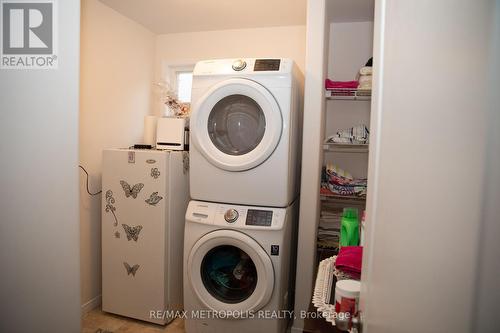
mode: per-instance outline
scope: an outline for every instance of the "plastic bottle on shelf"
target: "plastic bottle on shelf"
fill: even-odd
[[[363,210],[361,219],[360,228],[360,246],[364,246],[365,240],[365,228],[366,212],[367,211]]]
[[[355,208],[344,208],[341,220],[340,241],[340,246],[357,246],[359,243],[359,231],[358,210]]]

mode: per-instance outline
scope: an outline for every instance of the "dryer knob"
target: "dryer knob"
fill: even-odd
[[[232,66],[233,70],[238,71],[239,71],[243,70],[246,66],[247,65],[245,61],[240,59],[240,60],[235,61]]]
[[[230,209],[226,211],[224,215],[224,219],[229,223],[233,223],[238,219],[239,215],[239,213],[234,209]]]

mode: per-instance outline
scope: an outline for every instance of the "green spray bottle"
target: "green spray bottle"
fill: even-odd
[[[340,246],[357,246],[359,243],[359,231],[358,210],[355,208],[344,208],[341,220],[340,242]]]

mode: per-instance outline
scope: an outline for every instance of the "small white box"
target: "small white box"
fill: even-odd
[[[162,150],[184,150],[184,142],[185,120],[184,118],[159,118],[157,124],[156,148]]]

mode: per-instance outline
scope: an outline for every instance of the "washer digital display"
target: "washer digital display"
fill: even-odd
[[[279,71],[280,65],[280,59],[256,59],[255,62],[254,67],[254,71]]]
[[[249,209],[247,212],[246,223],[246,225],[257,226],[271,226],[273,213],[272,211],[260,210]]]

